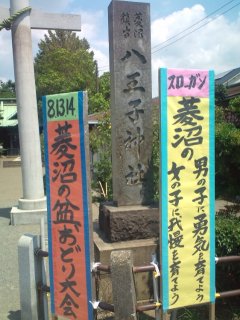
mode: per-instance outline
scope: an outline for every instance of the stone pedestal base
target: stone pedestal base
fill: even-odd
[[[159,208],[155,207],[143,206],[139,205],[131,206],[125,206],[117,207],[110,203],[106,203],[101,205],[99,209],[99,223],[100,229],[104,234],[107,240],[111,242],[116,242],[121,241],[152,238],[159,236]]]
[[[110,256],[112,251],[119,250],[131,250],[133,253],[133,265],[138,266],[149,265],[152,260],[152,254],[158,254],[158,239],[156,238],[141,240],[124,241],[115,243],[108,243],[100,231],[95,227],[95,231],[93,232],[94,244],[94,248],[95,262],[100,262],[105,265],[110,265]],[[147,301],[153,297],[152,282],[152,272],[143,272],[134,274],[136,294],[138,301]],[[111,274],[101,273],[99,281],[98,296],[100,300],[105,301],[109,303],[113,303],[112,298],[112,287]]]
[[[19,206],[17,207],[12,207],[10,215],[12,225],[34,224],[39,224],[43,216],[45,220],[46,223],[47,221],[47,214],[46,199],[45,197],[41,199],[30,200],[26,199],[19,199]]]
[[[40,199],[33,199],[35,200],[29,199],[24,199],[22,198],[18,200],[18,208],[22,210],[33,210],[46,209],[47,204],[46,203],[46,197],[44,197]]]

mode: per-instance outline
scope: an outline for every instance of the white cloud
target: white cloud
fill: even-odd
[[[74,2],[74,0],[50,0],[52,1],[46,0],[40,0],[42,1],[36,0],[30,0],[29,2],[31,7],[45,12],[64,12],[71,7]],[[10,0],[0,0],[0,6],[6,7],[4,8],[10,7]]]
[[[42,1],[36,0],[31,0],[30,3],[30,4],[34,9],[38,9],[43,11],[46,12],[61,12],[65,11],[66,8],[69,8],[74,1],[75,0],[50,0],[52,1],[46,0],[40,0]]]
[[[88,12],[80,10],[79,9],[79,14],[81,14],[82,25],[82,29],[80,35],[81,37],[85,37],[89,42],[98,38],[101,28],[100,28],[103,18],[104,14],[103,11],[92,12]]]
[[[201,23],[209,22],[206,26],[200,29],[183,39],[157,52],[152,54],[153,78],[153,95],[158,95],[157,71],[159,67],[176,68],[214,69],[216,73],[240,66],[239,55],[240,40],[239,36],[240,30],[240,19],[231,22],[224,16],[220,16],[216,19],[211,21],[209,17]],[[191,8],[186,8],[180,11],[175,12],[164,18],[156,20],[152,22],[152,42],[153,52],[162,47],[176,40],[175,38],[168,42],[156,47],[159,43],[163,42],[207,16],[203,5],[196,5]],[[199,24],[193,28],[199,27]]]
[[[83,12],[81,9],[82,23],[82,31],[78,34],[80,38],[84,37],[89,41],[91,49],[94,51],[94,56],[95,60],[97,60],[99,68],[99,73],[101,74],[104,72],[109,70],[108,46],[108,41],[105,39],[109,36],[103,32],[104,27],[102,25],[104,21],[104,11],[98,11],[93,13],[87,12]],[[106,33],[106,27],[104,32]]]
[[[153,46],[166,40],[193,24],[198,20],[203,19],[205,14],[204,9],[202,5],[196,5],[191,8],[185,8],[180,11],[174,12],[170,15],[164,18],[158,19],[152,22],[152,44]]]
[[[103,51],[93,48],[94,53],[94,57],[96,61],[97,59],[99,69],[99,73],[100,75],[107,71],[109,71],[109,58],[107,53],[106,55]]]

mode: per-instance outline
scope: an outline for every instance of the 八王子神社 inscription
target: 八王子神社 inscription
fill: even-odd
[[[151,163],[152,141],[151,85],[151,53],[149,4],[123,1],[113,1],[109,7],[109,29],[110,51],[111,89],[111,112],[112,134],[112,154],[113,176],[113,195],[114,201],[118,206],[127,205],[148,204],[151,200]]]

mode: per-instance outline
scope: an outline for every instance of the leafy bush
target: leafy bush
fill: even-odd
[[[108,200],[112,199],[112,175],[111,152],[111,133],[110,116],[110,112],[108,111],[103,114],[102,119],[96,128],[94,128],[90,134],[90,147],[92,151],[98,154],[99,160],[94,163],[93,174],[93,179],[92,186],[101,196],[101,200]]]
[[[231,206],[227,206],[224,210],[219,211],[216,216],[216,252],[217,256],[236,255],[240,255],[240,217],[236,215],[240,210],[240,204],[236,204]]]
[[[236,128],[233,124],[226,122],[224,118],[224,109],[216,107],[216,123],[215,136],[216,140],[215,147],[216,171],[216,196],[235,198],[236,196],[240,195],[240,186],[239,182],[240,168],[240,129]]]
[[[240,204],[234,204],[236,205],[226,206],[225,209],[219,211],[216,216],[216,255],[219,257],[223,256],[238,255],[240,254],[240,217],[236,214],[240,212]],[[240,275],[239,268],[239,263],[234,262],[232,263],[224,263],[216,266],[216,286],[218,292],[239,289],[239,279]],[[230,300],[232,304],[239,303],[239,298]]]
[[[240,115],[240,97],[236,97],[236,98],[230,100],[229,105],[229,109],[235,112],[239,115]]]
[[[112,177],[111,162],[111,158],[106,154],[102,154],[100,160],[94,164],[94,177],[92,187],[96,190],[97,190],[100,195],[101,200],[108,200],[112,199]]]

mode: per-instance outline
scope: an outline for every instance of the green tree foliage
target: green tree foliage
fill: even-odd
[[[101,76],[100,77],[98,83],[98,90],[103,96],[105,100],[109,101],[110,97],[110,72],[106,72]]]
[[[92,114],[92,113],[105,112],[109,110],[110,90],[110,74],[111,73],[107,72],[100,76],[97,80],[97,92],[89,97],[89,113]]]
[[[67,31],[48,31],[48,34],[44,36],[44,40],[41,40],[39,44],[39,51],[35,59],[35,68],[37,92],[39,98],[44,95],[58,93],[83,90],[87,90],[90,95],[96,92],[97,64],[94,58],[94,53],[90,49],[89,42],[85,39],[79,39],[75,32]]]
[[[222,197],[228,197],[233,199],[240,194],[240,186],[238,180],[240,173],[240,130],[239,126],[240,122],[240,97],[232,99],[227,103],[226,101],[227,93],[226,88],[222,85],[217,85],[215,88],[216,120],[215,136],[216,140],[215,146],[216,172],[216,195]]]
[[[50,31],[47,33],[49,34],[44,36],[44,40],[41,40],[39,44],[39,52],[37,55],[37,57],[52,51],[56,49],[57,48],[65,48],[72,51],[76,51],[80,49],[89,50],[90,48],[88,41],[85,38],[80,40],[76,33],[69,31]]]
[[[229,197],[234,199],[235,197],[240,195],[240,186],[239,182],[240,170],[240,129],[233,124],[226,121],[223,108],[216,107],[216,122],[215,135],[216,141],[215,145],[216,171],[216,195],[222,197]]]
[[[237,116],[240,116],[240,97],[236,97],[236,98],[230,100],[229,105],[229,109],[237,114]]]
[[[225,206],[225,208],[220,210],[216,216],[216,252],[217,256],[240,255],[240,218],[238,214],[240,210],[240,206],[239,202],[234,204]]]
[[[230,205],[225,206],[225,208],[220,210],[216,215],[216,225],[215,229],[216,233],[216,253],[217,257],[225,256],[240,255],[240,218],[238,214],[240,211],[240,205],[238,201],[236,204]],[[239,289],[239,278],[240,274],[239,269],[239,265],[236,263],[228,263],[226,264],[221,264],[217,265],[216,274],[216,282],[218,291],[225,291]]]
[[[98,190],[105,200],[110,198],[111,200],[112,194],[112,175],[111,152],[111,135],[110,112],[109,108],[106,112],[102,112],[101,117],[97,126],[90,134],[90,147],[93,152],[98,154],[98,161],[94,165],[93,183],[93,187]]]
[[[0,98],[15,98],[16,95],[15,90],[15,83],[11,80],[7,80],[9,81],[4,82],[0,80]]]
[[[218,106],[223,106],[224,102],[226,101],[227,93],[226,87],[224,85],[220,84],[221,85],[216,85],[215,90],[215,104]]]
[[[99,79],[98,84],[98,92],[94,95],[90,97],[89,102],[90,109],[91,113],[98,113],[98,125],[91,131],[90,136],[90,147],[92,151],[98,155],[98,161],[94,164],[93,187],[98,190],[104,199],[111,199],[112,195],[112,180],[111,147],[111,130],[109,101],[110,97],[110,75],[108,71],[102,75]]]
[[[42,124],[41,97],[44,95],[76,91],[87,90],[88,94],[89,100],[96,94],[98,81],[98,76],[97,64],[94,58],[94,53],[90,49],[90,45],[86,39],[79,39],[75,32],[67,31],[49,31],[39,43],[39,50],[35,58],[35,72],[38,101],[39,123]],[[94,107],[96,111],[102,104],[101,97],[96,96],[94,99]],[[44,151],[43,143],[42,146],[42,155]]]

